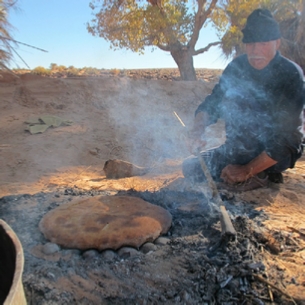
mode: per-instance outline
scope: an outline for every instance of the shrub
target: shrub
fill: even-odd
[[[120,70],[118,69],[111,69],[110,72],[110,74],[116,76],[120,74]]]
[[[76,76],[80,75],[80,69],[78,69],[73,66],[69,66],[67,70],[67,76]]]
[[[58,72],[61,72],[62,73],[66,71],[67,70],[66,66],[62,65],[58,66],[57,66],[55,70]]]
[[[85,67],[83,70],[83,74],[86,75],[91,76],[95,76],[100,74],[99,70],[95,68],[89,67]]]
[[[54,63],[51,63],[50,66],[50,70],[52,70],[52,71],[57,69],[58,65]]]
[[[35,68],[32,70],[32,74],[33,73],[38,75],[49,76],[51,75],[51,71],[50,70],[45,68],[41,66],[39,66]]]

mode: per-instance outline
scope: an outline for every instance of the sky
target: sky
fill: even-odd
[[[10,68],[27,68],[27,64],[31,70],[39,66],[47,68],[53,63],[67,67],[72,66],[76,68],[91,67],[102,69],[141,69],[164,68],[178,68],[170,54],[158,49],[153,51],[149,47],[143,56],[124,49],[115,51],[110,49],[110,43],[103,39],[98,37],[94,37],[87,32],[86,25],[93,17],[89,4],[90,0],[18,0],[18,10],[12,10],[9,14],[9,21],[13,27],[11,34],[14,39],[32,46],[46,50],[49,52],[44,52],[25,46],[19,44],[16,50],[26,64],[15,55],[15,62],[11,63]],[[224,69],[227,63],[218,47],[213,47],[207,52],[200,55],[194,56],[194,68],[207,68]],[[218,40],[215,31],[210,27],[202,29],[196,48],[205,47],[208,43],[213,42]]]

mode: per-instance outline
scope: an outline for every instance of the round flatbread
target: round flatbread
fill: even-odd
[[[79,199],[63,205],[47,213],[39,223],[39,228],[46,238],[52,242],[68,248],[75,248],[83,250],[88,249],[99,249],[97,250],[111,249],[115,250],[123,246],[130,246],[138,248],[145,242],[155,240],[158,236],[167,232],[171,225],[172,218],[170,213],[161,207],[152,204],[136,197],[124,196],[99,196],[86,199]]]

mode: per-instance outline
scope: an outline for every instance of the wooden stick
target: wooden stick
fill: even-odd
[[[270,299],[273,305],[274,302],[273,293],[271,289],[271,287],[268,283],[267,288],[268,286],[268,291]],[[261,247],[261,252],[264,253],[265,253],[264,249],[265,248]],[[268,274],[266,270],[265,273],[268,280]]]
[[[267,280],[260,276],[256,274],[252,274],[254,277],[255,278],[268,285],[273,288],[277,290],[284,295],[290,299],[293,303],[293,304],[297,305],[297,304],[291,296],[292,295],[290,295],[278,287],[271,283]]]
[[[222,236],[225,237],[236,236],[236,232],[229,216],[219,194],[216,184],[213,179],[207,166],[202,156],[201,155],[199,150],[198,149],[197,156],[198,158],[203,172],[207,179],[208,184],[210,188],[212,191],[212,196],[216,203],[219,207],[220,211],[220,220],[221,224]],[[174,110],[174,114],[184,128],[186,127],[186,126],[176,112]]]
[[[173,112],[176,117],[179,121],[183,127],[187,127],[185,125],[181,119],[175,111]]]
[[[213,179],[207,166],[200,152],[198,152],[197,155],[198,158],[202,169],[204,174],[205,175],[209,186],[212,191],[212,196],[216,203],[219,207],[220,211],[220,218],[222,234],[224,236],[236,236],[236,232],[229,216],[218,191],[216,184]]]
[[[286,227],[296,233],[300,234],[301,236],[305,237],[305,233],[304,233],[297,229],[293,227],[289,226]]]

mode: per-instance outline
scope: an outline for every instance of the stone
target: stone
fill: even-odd
[[[126,161],[115,159],[113,160],[107,160],[104,165],[103,170],[105,174],[107,179],[117,179],[135,176],[141,176],[146,174],[149,170],[149,168],[141,167],[138,166]]]
[[[160,237],[156,239],[155,242],[156,245],[162,246],[166,245],[170,243],[170,239],[165,237]]]
[[[47,244],[43,245],[42,250],[43,253],[49,255],[49,254],[53,254],[59,251],[60,249],[60,248],[57,244],[51,243],[45,243]]]
[[[138,252],[135,248],[129,247],[123,247],[119,249],[118,252],[119,257],[125,259],[130,257],[134,257],[140,255],[139,250]]]
[[[56,262],[60,260],[61,258],[61,254],[59,251],[54,253],[48,254],[44,253],[46,252],[45,245],[39,244],[31,248],[30,251],[31,255],[35,256],[35,257],[49,261]]]
[[[152,204],[139,198],[130,196],[97,196],[85,199],[76,199],[66,204],[62,205],[47,213],[40,221],[39,227],[46,239],[63,247],[83,250],[92,249],[102,250],[111,249],[116,250],[124,246],[128,246],[138,248],[146,242],[152,242],[161,235],[166,233],[170,228],[172,220],[171,214],[163,208]]]
[[[107,261],[111,261],[116,257],[116,253],[114,251],[110,250],[106,250],[102,252],[101,255],[102,258]]]
[[[88,259],[92,259],[98,257],[99,253],[98,251],[94,250],[90,250],[86,251],[82,254],[83,258]]]
[[[69,256],[78,256],[80,255],[80,251],[76,249],[65,249],[67,250],[62,250],[62,255]]]
[[[145,243],[141,248],[141,251],[145,254],[146,254],[152,251],[155,251],[157,248],[155,244],[148,242],[149,243]]]

